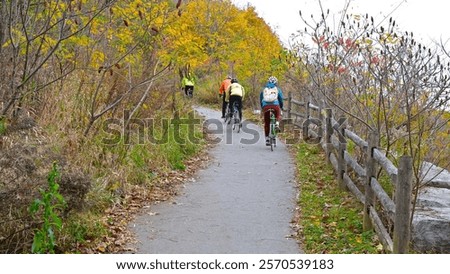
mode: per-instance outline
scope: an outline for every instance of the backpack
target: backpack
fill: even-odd
[[[263,100],[266,102],[273,102],[277,100],[278,98],[278,88],[275,86],[271,88],[267,87],[265,87],[263,91]]]

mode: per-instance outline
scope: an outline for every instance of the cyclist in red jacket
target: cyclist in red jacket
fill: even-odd
[[[231,80],[232,78],[229,74],[222,82],[219,89],[219,96],[222,97],[222,117],[220,118],[225,118],[225,115],[228,103],[225,99],[226,98],[225,93],[228,88],[231,84]]]

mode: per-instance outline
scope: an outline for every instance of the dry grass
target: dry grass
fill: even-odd
[[[27,106],[35,106],[23,112],[21,118],[14,122],[6,121],[7,130],[1,135],[0,160],[0,207],[0,253],[29,253],[35,226],[40,221],[31,219],[28,209],[33,200],[38,197],[39,189],[46,187],[46,176],[54,161],[62,167],[61,192],[68,203],[68,208],[63,214],[64,229],[57,235],[58,243],[57,252],[106,253],[121,252],[129,238],[126,225],[135,212],[147,202],[154,200],[162,200],[177,193],[176,187],[193,173],[205,157],[198,157],[204,143],[180,145],[171,139],[165,144],[156,144],[149,141],[149,132],[145,130],[148,138],[140,143],[140,133],[135,129],[131,129],[130,144],[125,144],[122,136],[116,136],[118,142],[111,145],[106,144],[104,140],[113,137],[105,129],[104,124],[107,119],[122,119],[125,107],[135,104],[140,98],[137,91],[120,105],[97,120],[88,135],[84,136],[89,117],[90,102],[99,75],[86,75],[80,72],[64,80],[64,85],[53,85]],[[172,116],[175,108],[183,117],[192,103],[176,96],[174,102],[170,89],[154,90],[136,115],[143,120],[152,118],[158,126],[161,120]],[[97,110],[103,107],[122,90],[121,84],[112,74],[105,84],[95,106]],[[158,135],[164,134],[164,130],[157,128]]]

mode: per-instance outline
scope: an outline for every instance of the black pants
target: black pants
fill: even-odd
[[[238,111],[239,113],[240,121],[242,121],[242,97],[237,95],[231,95],[229,99],[229,106],[231,109],[236,101],[237,105]],[[230,112],[233,113],[233,109],[232,108]]]
[[[185,93],[185,95],[191,97],[193,96],[194,86],[190,86],[186,85],[184,89]]]
[[[222,94],[222,117],[225,117],[228,104],[229,103],[225,101],[225,94],[226,93]]]

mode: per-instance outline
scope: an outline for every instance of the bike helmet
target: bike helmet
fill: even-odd
[[[270,78],[269,76],[268,82],[273,84],[277,84],[278,81],[276,77],[275,76],[271,76]]]
[[[238,83],[238,80],[236,78],[232,78],[231,81],[231,83]]]

